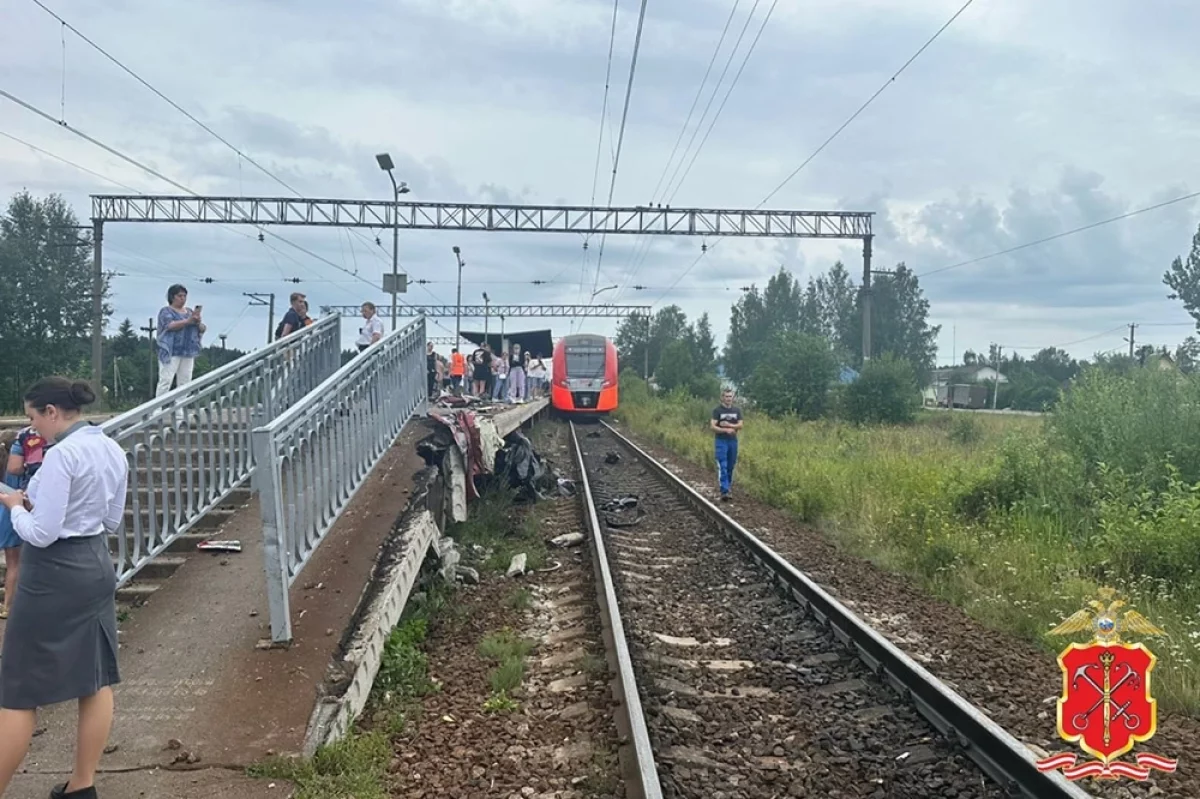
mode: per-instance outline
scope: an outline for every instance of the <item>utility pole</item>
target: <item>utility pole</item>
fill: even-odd
[[[505,318],[504,314],[499,316],[500,322],[500,351],[504,351],[506,348],[504,336],[505,332],[505,326],[504,328]]]
[[[267,334],[267,344],[271,344],[274,334],[274,310],[275,294],[247,293],[243,291],[243,296],[249,297],[249,304],[253,306],[268,306],[269,312]]]
[[[218,335],[221,342],[221,347],[224,352],[227,348],[226,343],[227,338],[227,334],[222,333]]]
[[[157,349],[155,341],[156,326],[153,318],[149,318],[147,326],[138,329],[147,333],[148,337],[150,357],[149,380],[149,398],[154,398],[156,391],[156,377]]]
[[[102,253],[103,220],[93,220],[93,247],[92,360],[92,374],[93,390],[97,400],[97,410],[103,410],[104,405],[103,390],[103,297],[104,279]]]
[[[456,341],[461,341],[461,305],[462,277],[462,271],[464,263],[461,257],[461,249],[456,245],[451,248],[457,260],[458,272],[458,284],[456,304],[456,326],[455,333],[457,338]]]
[[[871,324],[872,290],[871,281],[872,271],[871,267],[872,251],[872,236],[868,235],[863,237],[863,282],[861,290],[862,306],[862,352],[864,366],[871,356]]]
[[[1134,358],[1135,350],[1135,329],[1139,326],[1135,323],[1129,323],[1129,336],[1127,340],[1129,344],[1129,356],[1131,360]]]
[[[998,345],[993,345],[995,354],[994,363],[994,367],[996,374],[994,382],[994,388],[992,402],[992,409],[997,410],[998,393],[1000,381],[1000,373],[999,369],[1001,360],[1002,347]]]

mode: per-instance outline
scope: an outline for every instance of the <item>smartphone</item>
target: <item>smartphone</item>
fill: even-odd
[[[201,313],[202,311],[203,306],[201,305],[196,305],[194,308],[194,313]]]

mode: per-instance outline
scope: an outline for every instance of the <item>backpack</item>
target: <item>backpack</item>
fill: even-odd
[[[285,321],[281,321],[276,328],[274,336],[277,340],[283,337],[283,333],[286,322]]]

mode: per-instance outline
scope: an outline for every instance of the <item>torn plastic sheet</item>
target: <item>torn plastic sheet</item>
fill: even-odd
[[[606,525],[613,528],[625,528],[632,527],[638,524],[646,514],[644,510],[640,508],[638,495],[628,494],[609,499],[600,505],[598,509],[603,514]]]

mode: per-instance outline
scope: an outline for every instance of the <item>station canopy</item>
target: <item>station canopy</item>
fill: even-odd
[[[519,331],[505,331],[503,337],[508,346],[519,344],[522,350],[536,356],[540,355],[544,359],[549,359],[553,352],[554,342],[551,330]],[[486,340],[491,346],[493,352],[498,352],[502,350],[500,333],[489,330],[487,336],[481,331],[464,331],[461,332],[462,338],[477,346],[481,346]]]

